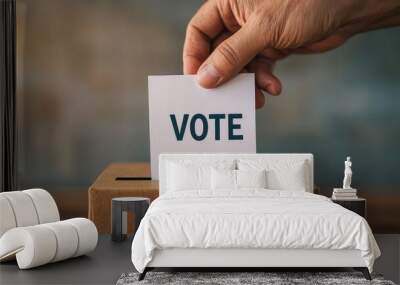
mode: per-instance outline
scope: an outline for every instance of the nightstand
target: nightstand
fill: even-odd
[[[115,198],[112,198],[112,241],[121,241],[125,239],[127,235],[127,211],[132,211],[135,216],[135,229],[133,233],[135,235],[136,231],[150,204],[150,199],[143,197],[119,197]]]
[[[365,218],[366,218],[367,215],[366,210],[366,199],[362,198],[359,198],[355,199],[331,199],[333,202],[338,204],[347,209],[352,211]]]

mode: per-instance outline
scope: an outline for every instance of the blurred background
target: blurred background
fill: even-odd
[[[106,165],[116,161],[150,161],[149,145],[147,75],[182,74],[182,48],[186,25],[203,1],[153,0],[144,1],[124,0],[17,0],[18,121],[19,127],[19,184],[21,188],[42,187],[51,191],[86,190]],[[400,27],[357,35],[343,46],[328,53],[310,56],[293,56],[278,63],[276,70],[284,85],[283,94],[275,98],[268,96],[266,106],[257,112],[257,152],[312,152],[315,156],[315,182],[327,193],[342,183],[345,157],[351,155],[353,162],[354,178],[353,186],[359,188],[360,192],[390,202],[393,196],[399,197],[400,133]]]

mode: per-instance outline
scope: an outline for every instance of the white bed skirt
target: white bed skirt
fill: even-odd
[[[189,248],[185,249],[177,248],[170,248],[172,249],[155,250],[153,259],[146,267],[367,267],[363,259],[359,250],[339,250],[317,249],[197,249]]]

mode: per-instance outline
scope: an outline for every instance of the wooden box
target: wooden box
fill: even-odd
[[[158,196],[158,181],[151,180],[150,175],[150,164],[147,162],[141,162],[137,163],[113,163],[106,167],[96,180],[90,187],[88,192],[89,200],[88,218],[95,223],[100,234],[107,233],[111,233],[111,200],[115,197],[147,197],[153,200]],[[131,213],[128,217],[128,233],[133,231],[133,220],[134,218]]]

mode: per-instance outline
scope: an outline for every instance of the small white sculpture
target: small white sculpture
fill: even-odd
[[[350,157],[347,157],[346,161],[344,162],[345,166],[344,176],[343,185],[343,189],[352,189],[351,185],[352,175],[352,171],[351,166],[352,168],[352,162],[350,161]]]

